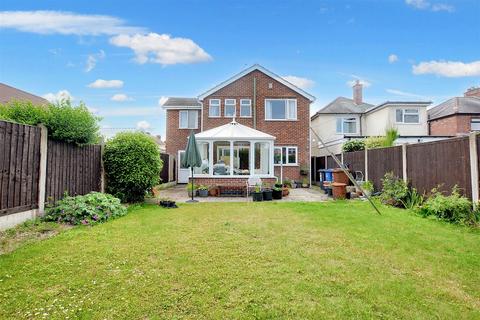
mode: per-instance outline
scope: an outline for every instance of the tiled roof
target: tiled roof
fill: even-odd
[[[25,101],[30,101],[34,104],[41,104],[41,105],[50,103],[49,101],[41,97],[37,96],[16,88],[10,86],[0,82],[0,103],[6,103],[15,100]]]
[[[480,98],[474,97],[455,97],[444,102],[434,107],[428,111],[428,116],[429,120],[431,120],[455,114],[480,114]]]
[[[367,110],[374,107],[374,105],[366,103],[358,104],[358,105],[351,99],[343,97],[339,97],[320,110],[314,116],[314,117],[319,114],[359,114],[363,113]]]
[[[179,107],[192,106],[196,106],[200,107],[201,105],[200,101],[196,98],[175,97],[169,97],[167,101],[162,105],[165,107]]]

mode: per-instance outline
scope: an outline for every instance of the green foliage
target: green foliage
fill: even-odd
[[[0,119],[34,126],[45,122],[48,117],[49,110],[49,106],[39,105],[35,105],[28,101],[17,101],[15,100],[5,104],[0,104]]]
[[[187,191],[191,191],[192,189],[192,183],[190,182],[188,183],[187,184],[185,188]],[[197,190],[199,189],[199,185],[194,184],[193,186],[193,190]]]
[[[365,147],[368,149],[380,148],[384,146],[385,140],[385,138],[381,136],[375,137],[372,136],[365,139]]]
[[[409,188],[406,195],[405,199],[401,200],[402,205],[407,209],[411,210],[415,210],[416,209],[422,205],[424,201],[424,197],[418,193],[418,191],[414,188]]]
[[[408,195],[409,190],[407,184],[401,179],[395,176],[394,176],[393,172],[387,172],[382,180],[382,193],[380,197],[381,201],[385,204],[391,205],[397,207],[403,207],[402,201],[405,201]]]
[[[120,200],[111,195],[95,192],[93,192],[85,195],[72,197],[73,196],[66,196],[61,200],[56,202],[54,206],[47,208],[46,214],[44,218],[45,221],[53,221],[67,223],[74,225],[82,224],[87,225],[91,225],[104,222],[108,220],[121,216],[126,215],[127,209],[121,205]]]
[[[0,119],[30,125],[37,125],[42,123],[47,127],[48,131],[49,137],[56,140],[79,144],[81,145],[98,143],[99,139],[99,127],[98,123],[100,118],[93,115],[83,103],[77,106],[72,106],[69,100],[64,100],[56,104],[42,105],[35,105],[27,101],[13,101],[0,106]]]
[[[343,152],[347,152],[360,151],[365,149],[365,141],[361,139],[353,139],[344,143],[342,147]]]
[[[394,144],[395,140],[399,137],[398,130],[395,128],[390,128],[386,130],[384,140],[384,147],[392,147]]]
[[[159,183],[159,177],[163,164],[160,158],[160,153],[158,147],[153,138],[144,133],[138,132],[124,132],[117,135],[106,143],[104,154],[104,164],[107,181],[107,191],[119,198],[124,202],[136,202],[143,201],[146,193]]]
[[[75,107],[70,104],[69,100],[64,100],[56,104],[50,105],[49,114],[45,122],[50,137],[56,140],[59,140],[71,143],[84,144],[93,144],[99,142],[99,136],[98,132],[99,128],[98,122],[100,119],[92,114],[83,103]]]
[[[374,190],[374,186],[372,182],[368,180],[364,182],[361,187],[362,187],[363,190],[367,192],[373,192]]]
[[[208,186],[204,185],[199,185],[198,188],[198,190],[208,190],[209,189]]]
[[[478,222],[478,212],[472,211],[472,204],[470,200],[459,193],[457,186],[452,189],[451,195],[447,196],[444,195],[436,189],[432,190],[432,194],[419,209],[418,212],[423,216],[435,216],[440,219],[455,223],[462,223],[470,225],[474,224]]]

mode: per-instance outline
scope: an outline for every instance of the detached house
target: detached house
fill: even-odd
[[[221,83],[208,91],[195,98],[169,98],[163,106],[166,111],[166,153],[177,157],[177,182],[187,183],[190,175],[188,168],[183,168],[181,163],[190,130],[194,130],[203,161],[202,167],[195,168],[196,182],[206,185],[244,185],[249,176],[260,176],[263,181],[272,183],[279,179],[300,179],[300,167],[310,167],[310,104],[314,101],[314,97],[279,76],[259,65],[254,65]]]
[[[428,136],[427,108],[432,102],[418,101],[387,101],[378,105],[369,104],[363,101],[362,86],[358,81],[353,87],[353,98],[339,97],[314,114],[311,119],[312,127],[317,133],[327,146],[329,150],[337,154],[341,152],[343,143],[350,139],[384,135],[387,128],[396,128],[400,136],[396,143],[411,143],[434,140],[438,138]],[[312,143],[312,156],[317,157],[324,157],[330,153],[313,138]]]

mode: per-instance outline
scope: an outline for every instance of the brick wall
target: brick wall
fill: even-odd
[[[167,110],[166,113],[166,153],[178,157],[178,150],[184,150],[187,142],[191,129],[179,129],[179,110]],[[200,117],[199,118],[198,128],[201,128]],[[194,130],[195,134],[196,133],[200,132],[200,129]],[[201,110],[198,110],[200,116]]]
[[[196,177],[198,178],[194,178],[194,181],[195,185],[205,185],[210,187],[213,186],[246,186],[246,185],[248,178],[208,178]],[[276,179],[274,178],[261,178],[262,182],[262,183],[266,183],[271,185],[272,186],[276,183]],[[189,178],[189,183],[191,180],[191,178]]]
[[[462,135],[469,134],[471,127],[471,118],[476,116],[468,115],[461,115],[457,114],[446,117],[438,119],[433,120],[429,122],[430,135],[438,135],[436,136],[449,135],[453,136],[456,135]]]

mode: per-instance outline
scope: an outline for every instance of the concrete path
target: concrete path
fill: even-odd
[[[282,200],[273,200],[276,201],[289,201],[287,202],[301,201],[312,202],[325,201],[329,199],[320,188],[315,186],[311,188],[304,188],[290,189],[290,194],[286,197],[282,198]],[[147,199],[147,202],[156,202],[160,199],[165,198],[179,202],[184,202],[190,199],[188,196],[186,189],[186,185],[178,185],[162,190],[161,190],[157,199]],[[208,197],[204,198],[196,197],[194,198],[200,202],[245,202],[252,201],[251,198],[241,197]]]

